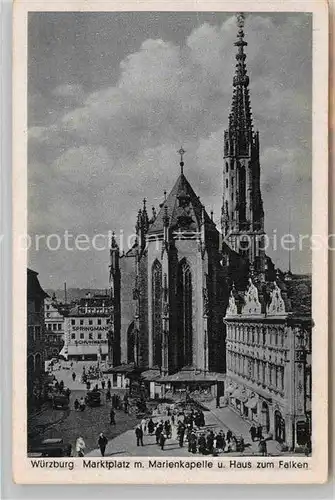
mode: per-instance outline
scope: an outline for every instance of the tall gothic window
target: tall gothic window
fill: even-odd
[[[192,277],[190,268],[186,260],[184,258],[178,265],[177,287],[178,305],[178,335],[179,343],[178,341],[179,348],[178,353],[179,359],[178,363],[180,367],[185,366],[191,366],[193,363],[193,353],[192,330]]]
[[[161,354],[162,346],[162,268],[161,263],[156,259],[152,267],[152,307],[153,345],[153,365],[156,366],[161,367],[162,361],[162,352]]]

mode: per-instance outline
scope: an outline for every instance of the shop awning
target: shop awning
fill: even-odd
[[[255,409],[257,406],[258,401],[257,398],[250,398],[245,404],[245,406],[251,409]]]
[[[87,345],[79,345],[77,346],[73,345],[69,345],[67,348],[67,355],[69,356],[74,355],[78,356],[87,355],[96,355],[101,352],[102,353],[100,354],[107,355],[108,353],[108,345],[106,344],[101,344],[101,346],[93,345],[95,346]],[[101,347],[101,351],[100,350]]]

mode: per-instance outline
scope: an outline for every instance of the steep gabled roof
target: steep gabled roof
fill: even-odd
[[[164,218],[166,214],[169,219],[169,223],[170,227],[175,228],[179,225],[180,218],[185,214],[185,210],[190,218],[190,222],[187,227],[187,230],[192,231],[199,231],[201,223],[202,211],[202,204],[183,173],[181,173],[166,200],[163,204],[154,221],[149,228],[148,234],[154,234],[163,231],[164,225]],[[214,224],[204,209],[205,224],[207,224],[214,227]],[[184,208],[179,204],[179,200],[184,198],[188,200],[188,205]]]

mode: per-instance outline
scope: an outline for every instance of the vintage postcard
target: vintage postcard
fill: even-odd
[[[13,257],[13,343],[14,347],[13,444],[13,472],[16,483],[319,483],[327,480],[328,245],[328,95],[328,14],[326,1],[229,2],[207,1],[38,2],[18,0],[14,6]]]

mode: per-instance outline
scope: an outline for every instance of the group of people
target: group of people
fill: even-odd
[[[85,455],[86,444],[82,436],[79,436],[76,441],[76,445],[75,447],[76,451],[76,455],[79,457],[84,457]],[[103,432],[101,432],[98,437],[97,444],[100,450],[101,456],[104,457],[105,455],[105,451],[108,443],[108,439],[107,438]]]
[[[99,379],[102,377],[102,373],[100,367],[97,365],[89,365],[87,369],[87,371],[84,365],[82,372],[81,382],[85,384],[91,379]]]

